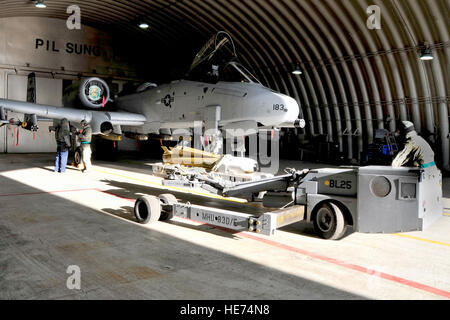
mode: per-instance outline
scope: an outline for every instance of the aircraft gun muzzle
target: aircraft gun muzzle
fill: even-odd
[[[297,119],[291,122],[286,122],[282,123],[277,127],[284,128],[304,128],[306,124],[305,120],[303,119]]]

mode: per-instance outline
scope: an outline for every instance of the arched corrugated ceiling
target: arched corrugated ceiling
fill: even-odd
[[[133,34],[149,43],[160,52],[177,50],[180,46],[193,53],[216,31],[224,30],[233,35],[241,61],[249,66],[265,85],[290,95],[301,103],[302,115],[307,121],[306,136],[325,135],[332,141],[338,143],[345,158],[360,160],[364,148],[373,141],[375,130],[382,128],[396,130],[396,120],[409,120],[415,123],[416,128],[433,143],[441,168],[449,169],[449,117],[450,79],[449,0],[216,0],[163,0],[103,1],[46,0],[47,9],[35,9],[34,1],[10,0],[0,2],[0,17],[23,16],[40,16],[67,19],[66,8],[74,3],[81,7],[82,23],[111,32]],[[381,29],[368,29],[367,21],[372,13],[366,12],[371,5],[379,6],[381,17]],[[420,50],[426,45],[430,46],[435,58],[431,61],[419,60]],[[304,74],[296,77],[289,72],[292,64],[299,62]],[[143,31],[136,26],[142,19],[150,24],[150,29]]]

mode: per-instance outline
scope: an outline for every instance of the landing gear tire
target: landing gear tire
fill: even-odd
[[[144,224],[153,223],[159,220],[161,215],[161,209],[160,198],[153,196],[142,196],[136,200],[134,208],[134,214],[136,218],[139,223]]]
[[[161,202],[163,210],[161,210],[160,221],[165,221],[169,220],[173,218],[173,209],[172,205],[178,203],[178,202],[175,196],[171,194],[162,194],[158,196]]]
[[[82,162],[82,156],[81,149],[79,148],[77,148],[74,153],[74,162],[76,167],[79,168]]]
[[[330,202],[328,202],[321,205],[318,209],[314,217],[313,224],[314,222],[314,228],[317,234],[321,237],[325,239],[334,240],[338,240],[344,235],[346,227],[344,216],[342,212],[338,206]]]

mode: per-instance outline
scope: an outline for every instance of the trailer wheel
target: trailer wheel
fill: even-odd
[[[160,217],[161,213],[161,207],[159,198],[154,196],[142,196],[136,200],[134,208],[134,213],[136,218],[139,223],[144,224],[152,223],[158,221]]]
[[[334,204],[330,202],[322,204],[318,209],[314,217],[313,221],[315,230],[322,238],[332,240],[337,240],[342,237],[345,231],[345,221],[344,216],[342,212],[339,207]]]
[[[163,206],[168,205],[172,205],[178,203],[178,202],[175,196],[171,194],[162,194],[158,196],[161,201]],[[173,209],[172,207],[170,208],[164,208],[161,212],[160,219],[158,220],[165,221],[169,220],[173,218]]]

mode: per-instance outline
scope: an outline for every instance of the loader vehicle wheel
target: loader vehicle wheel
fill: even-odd
[[[314,217],[313,221],[315,230],[318,235],[325,239],[336,240],[342,237],[345,231],[345,221],[344,216],[342,212],[337,205],[330,202],[326,202],[321,205],[318,209]]]
[[[161,206],[159,198],[154,196],[142,196],[136,200],[134,208],[134,213],[136,218],[139,223],[144,224],[152,223],[158,221],[160,217],[161,213]]]
[[[162,194],[158,196],[162,204],[162,208],[160,218],[159,220],[164,221],[165,221],[169,220],[173,218],[173,209],[171,205],[178,203],[178,202],[175,196],[171,194]]]

